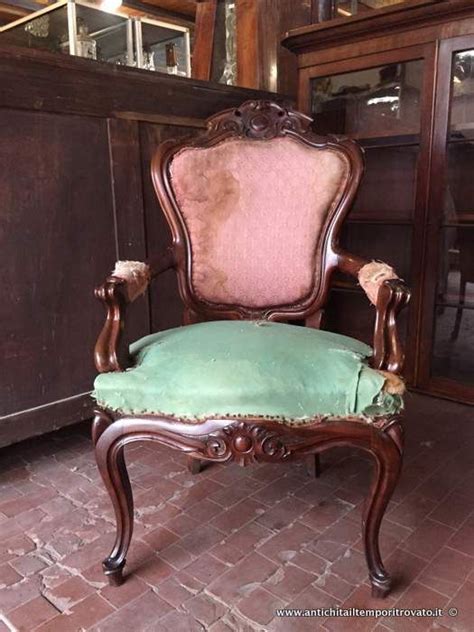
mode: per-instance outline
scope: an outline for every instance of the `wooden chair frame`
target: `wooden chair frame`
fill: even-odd
[[[227,110],[209,119],[207,132],[197,138],[181,142],[168,141],[159,146],[152,164],[152,177],[159,200],[172,230],[173,244],[163,255],[149,261],[152,279],[172,267],[177,271],[181,296],[185,307],[184,324],[216,319],[263,319],[278,321],[304,320],[307,326],[319,328],[332,274],[337,268],[355,277],[367,261],[344,252],[339,246],[338,237],[342,223],[350,208],[363,172],[362,152],[356,143],[348,139],[318,136],[311,131],[311,119],[302,114],[268,101],[250,101],[235,109]],[[230,138],[245,138],[260,142],[280,136],[287,136],[312,147],[340,152],[350,166],[346,185],[339,202],[325,221],[315,254],[315,280],[312,292],[300,302],[289,305],[270,305],[262,309],[252,309],[246,306],[211,304],[197,297],[192,286],[191,242],[170,182],[170,164],[175,154],[184,147],[211,147]],[[302,426],[291,426],[266,418],[227,417],[207,419],[198,423],[152,415],[122,414],[97,407],[92,432],[98,466],[113,503],[117,522],[116,540],[112,551],[102,564],[112,586],[123,582],[123,568],[133,529],[133,498],[124,457],[125,446],[138,441],[152,440],[181,451],[193,459],[225,463],[233,461],[245,466],[255,462],[284,462],[313,455],[335,446],[353,446],[370,453],[375,461],[375,472],[365,507],[362,524],[365,551],[373,595],[383,597],[390,591],[391,579],[383,565],[378,542],[380,525],[387,505],[398,480],[402,456],[402,430],[399,416],[379,417],[369,422],[356,418],[320,418]],[[410,294],[404,283],[397,279],[384,282],[378,292],[371,366],[398,374],[402,367],[403,353],[396,327],[396,317],[402,307],[407,304]],[[106,305],[107,317],[95,347],[95,362],[99,372],[120,371],[130,366],[130,358],[120,339],[128,300],[125,280],[110,275],[95,294]],[[199,471],[195,463],[191,471]]]

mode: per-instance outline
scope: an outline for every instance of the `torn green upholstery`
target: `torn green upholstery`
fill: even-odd
[[[196,421],[209,417],[232,416],[264,416],[291,423],[303,423],[322,416],[370,418],[398,412],[402,405],[402,397],[386,393],[383,389],[385,378],[366,364],[372,348],[356,340],[337,334],[298,326],[262,321],[215,321],[176,328],[144,337],[130,346],[135,365],[126,371],[100,374],[95,381],[95,397],[100,406],[126,413],[162,415]]]

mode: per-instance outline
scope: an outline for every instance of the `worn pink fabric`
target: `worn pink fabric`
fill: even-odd
[[[376,305],[379,290],[384,281],[399,278],[394,269],[387,264],[382,262],[373,261],[366,264],[359,270],[358,277],[359,282],[372,304]]]
[[[348,162],[337,152],[312,148],[287,137],[264,141],[230,140],[211,148],[184,148],[174,159],[171,166],[172,185],[190,236],[192,251],[192,284],[199,297],[210,302],[228,304],[238,303],[250,307],[259,307],[289,304],[304,298],[312,291],[316,276],[314,256],[323,224],[330,210],[340,200],[349,170]]]

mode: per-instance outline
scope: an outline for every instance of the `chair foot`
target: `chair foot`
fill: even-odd
[[[389,593],[391,589],[392,585],[391,579],[388,575],[385,579],[381,580],[377,578],[371,578],[371,583],[372,587],[371,592],[373,598],[384,599]]]
[[[124,560],[118,564],[114,562],[111,558],[107,558],[102,564],[103,570],[105,575],[108,579],[110,586],[118,587],[122,584],[124,580],[123,575],[123,571],[125,564],[126,560]]]
[[[203,461],[199,459],[192,457],[188,457],[187,460],[187,466],[190,473],[194,475],[198,474],[202,471],[203,467]]]
[[[308,476],[312,478],[319,478],[321,474],[321,464],[320,457],[319,453],[317,454],[313,454],[307,457],[306,462],[306,468]]]

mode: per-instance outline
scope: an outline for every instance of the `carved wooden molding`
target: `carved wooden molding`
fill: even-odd
[[[230,425],[209,435],[205,443],[205,455],[213,459],[217,457],[219,460],[228,461],[234,460],[241,465],[247,465],[260,459],[282,461],[291,454],[283,442],[282,435],[261,425],[247,423],[242,421]]]
[[[223,111],[208,119],[208,129],[210,133],[216,133],[222,131],[231,131],[247,138],[267,140],[280,136],[289,131],[299,134],[304,134],[309,131],[313,119],[301,113],[271,101],[257,100],[244,102],[240,107]]]

